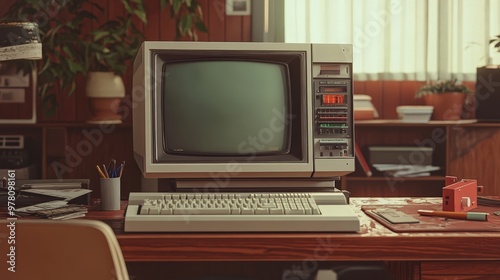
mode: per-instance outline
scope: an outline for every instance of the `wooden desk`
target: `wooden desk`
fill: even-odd
[[[92,211],[87,217],[106,221],[114,228],[125,258],[129,262],[222,261],[232,262],[239,261],[281,261],[318,262],[341,261],[385,261],[394,273],[398,275],[398,279],[447,279],[439,277],[462,277],[467,274],[468,279],[500,279],[500,232],[414,233],[395,233],[367,216],[361,209],[361,205],[420,203],[441,203],[441,198],[416,199],[394,198],[351,198],[351,203],[359,217],[361,222],[361,231],[357,233],[261,233],[257,234],[245,233],[189,233],[185,234],[175,233],[123,233],[123,212]]]

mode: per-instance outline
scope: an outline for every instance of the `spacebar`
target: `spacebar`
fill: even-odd
[[[175,208],[173,212],[174,215],[228,215],[231,213],[230,208]]]

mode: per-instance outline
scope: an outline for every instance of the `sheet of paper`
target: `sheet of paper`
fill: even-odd
[[[82,185],[82,183],[78,182],[69,182],[65,183],[41,183],[23,184],[20,189],[51,189],[55,190],[66,189],[80,189]]]
[[[60,189],[56,190],[42,189],[26,189],[28,190],[23,190],[23,192],[45,195],[55,197],[62,198],[66,200],[70,200],[77,197],[90,193],[93,190],[83,189]]]

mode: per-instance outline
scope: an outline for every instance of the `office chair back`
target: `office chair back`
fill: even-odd
[[[87,220],[53,221],[45,220],[29,220],[17,219],[13,225],[11,220],[3,219],[0,223],[0,246],[1,258],[0,279],[38,279],[65,280],[69,279],[76,280],[128,280],[129,278],[123,256],[115,235],[110,227],[101,221]]]

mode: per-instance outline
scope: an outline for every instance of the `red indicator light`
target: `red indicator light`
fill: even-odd
[[[343,95],[325,94],[322,97],[322,104],[326,105],[339,104],[343,104],[344,102],[344,97]]]

